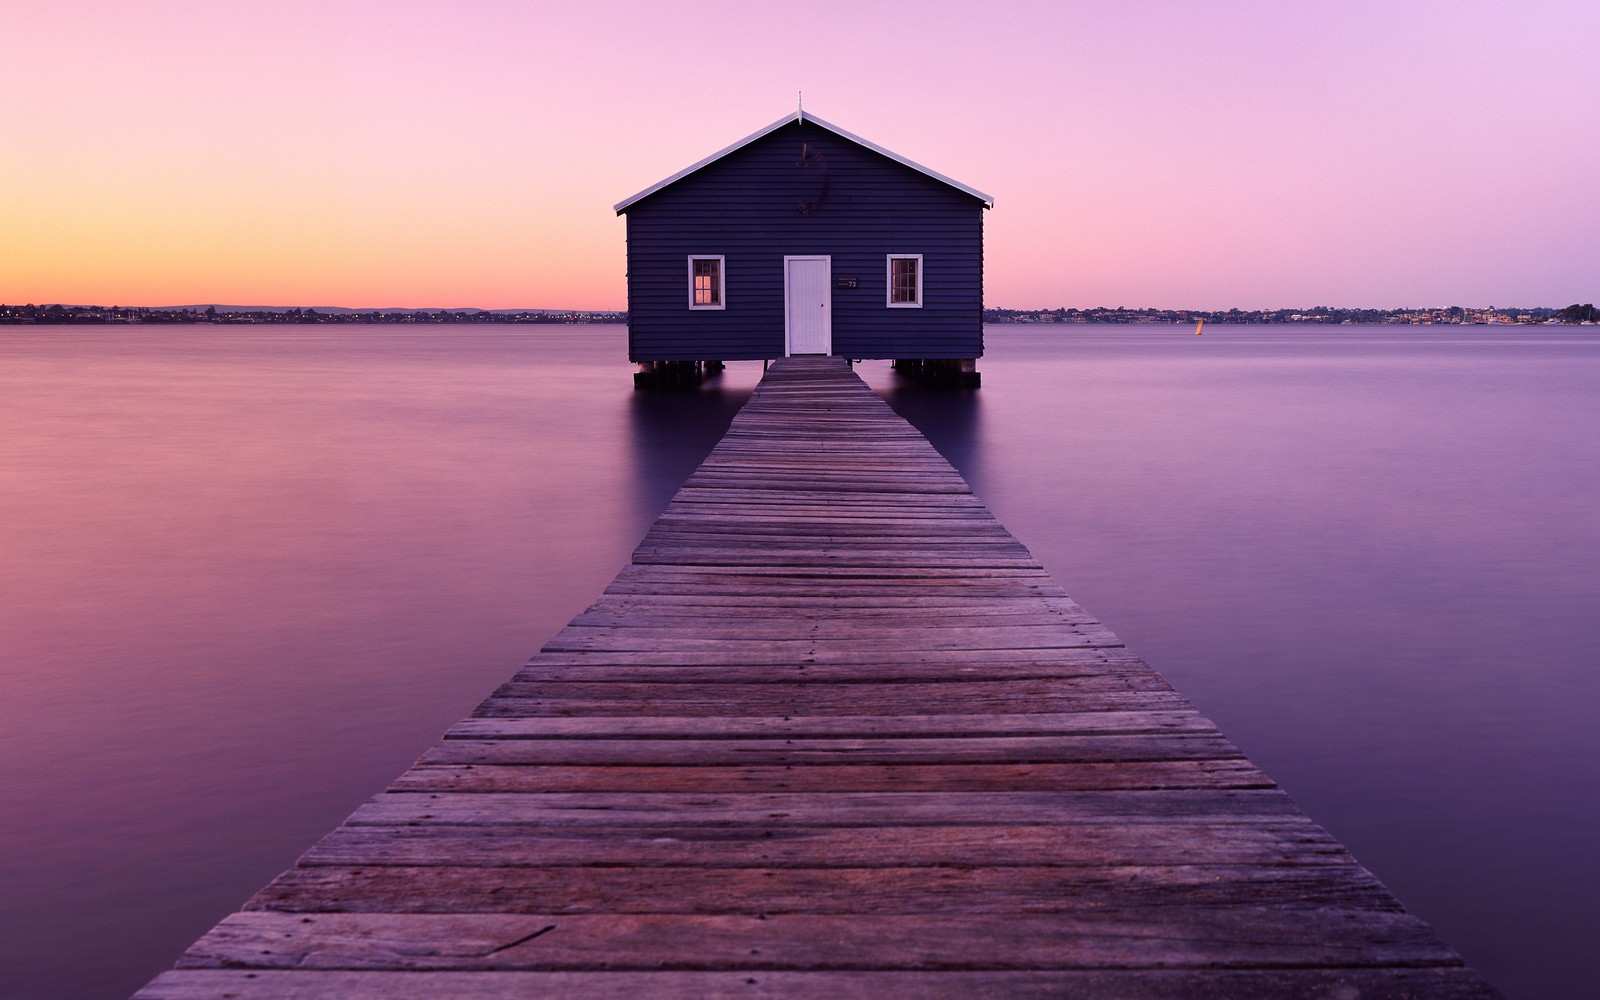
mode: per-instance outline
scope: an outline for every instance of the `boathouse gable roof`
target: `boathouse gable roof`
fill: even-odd
[[[857,136],[802,110],[784,117],[731,145],[701,160],[618,203],[614,208],[617,214],[623,214],[633,205],[772,133],[786,125],[809,123],[935,180],[979,201],[983,208],[993,208],[994,201],[991,196],[919,164],[861,137]]]

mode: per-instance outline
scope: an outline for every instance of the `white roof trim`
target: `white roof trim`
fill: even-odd
[[[775,122],[618,203],[613,208],[620,215],[631,205],[788,124],[810,122],[912,169],[950,186],[980,200],[986,208],[993,208],[994,200],[991,196],[919,164],[867,140],[846,131],[807,112],[799,111],[786,115]]]

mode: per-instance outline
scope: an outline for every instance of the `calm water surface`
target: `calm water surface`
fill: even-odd
[[[597,594],[748,395],[761,366],[742,363],[692,396],[631,393],[621,328],[20,328],[0,328],[0,795],[0,996],[125,997],[403,769]],[[1600,924],[1600,874],[1589,847],[1600,816],[1600,680],[1600,434],[1600,335],[1591,329],[1216,328],[1201,338],[1174,328],[991,328],[981,392],[936,395],[900,385],[881,361],[857,369],[924,431],[1063,584],[1190,697],[1445,938],[1514,997],[1587,996],[1589,931]]]

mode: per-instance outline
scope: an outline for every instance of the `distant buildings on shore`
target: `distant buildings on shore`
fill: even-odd
[[[201,306],[164,308],[68,305],[0,305],[0,324],[444,324],[626,324],[627,311],[541,310],[371,310]],[[1489,308],[1345,309],[1330,308],[1214,311],[1112,308],[1032,310],[990,308],[983,311],[984,323],[1060,324],[1194,324],[1198,322],[1252,324],[1496,324],[1597,323],[1600,311],[1590,303],[1563,308]]]
[[[1222,311],[1109,308],[1036,310],[984,309],[983,321],[987,323],[1069,324],[1168,324],[1193,325],[1202,320],[1208,323],[1266,324],[1365,324],[1377,325],[1484,324],[1526,324],[1595,322],[1600,316],[1593,305],[1574,305],[1564,309],[1540,308],[1470,308],[1344,309],[1317,306],[1309,309],[1248,310],[1233,309]]]

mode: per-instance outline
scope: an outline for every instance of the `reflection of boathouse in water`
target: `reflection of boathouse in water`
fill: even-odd
[[[938,380],[977,385],[976,359],[982,354],[982,213],[994,199],[799,110],[616,205],[626,216],[630,360],[640,363],[639,384],[693,379],[729,360],[766,360],[797,354],[837,355],[853,359],[895,359],[897,367]]]

